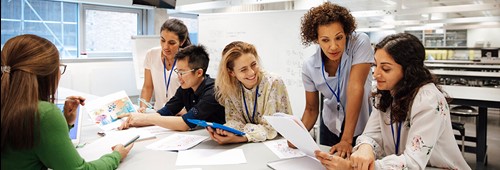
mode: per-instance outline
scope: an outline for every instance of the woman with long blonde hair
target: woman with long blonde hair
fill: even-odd
[[[219,69],[215,84],[216,88],[215,92],[216,98],[225,108],[226,123],[225,125],[244,132],[245,136],[238,136],[232,133],[219,129],[207,128],[211,138],[220,144],[251,142],[261,142],[266,140],[275,138],[278,134],[268,123],[263,117],[272,115],[277,112],[292,114],[291,107],[287,91],[283,80],[279,77],[263,71],[260,67],[260,60],[255,47],[251,44],[239,41],[234,41],[227,45],[223,51]]]

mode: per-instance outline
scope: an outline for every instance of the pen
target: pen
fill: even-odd
[[[145,104],[149,109],[152,109],[153,107],[151,104],[144,99],[142,98],[138,98],[138,106],[139,104],[139,107],[141,102]]]
[[[138,135],[132,139],[126,143],[125,142],[124,147],[126,147],[137,140],[138,138],[139,140],[140,135]]]

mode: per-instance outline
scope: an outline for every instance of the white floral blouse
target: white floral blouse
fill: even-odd
[[[258,86],[257,107],[254,117],[253,115],[255,100],[255,96],[256,87],[250,89],[242,88],[245,94],[246,106],[246,110],[242,95],[231,97],[224,102],[226,121],[225,125],[243,131],[249,142],[261,142],[266,140],[275,138],[277,136],[277,132],[268,123],[262,116],[272,116],[275,112],[280,112],[288,114],[292,114],[292,111],[286,87],[283,81],[280,77],[263,72],[262,73],[262,79]],[[248,116],[247,113],[247,108],[248,110]]]
[[[399,153],[395,155],[396,149],[395,149],[397,138],[397,123],[393,123],[394,133],[394,137],[391,129],[390,120],[390,109],[386,112],[381,112],[378,110],[373,110],[363,133],[357,140],[357,144],[354,150],[357,150],[360,144],[370,144],[374,149],[376,158],[375,165],[375,169],[425,169],[426,166],[448,169],[453,169],[464,170],[471,169],[463,158],[455,139],[451,124],[448,104],[443,94],[438,90],[434,84],[430,83],[422,87],[416,95],[411,108],[411,114],[402,125],[399,149]]]

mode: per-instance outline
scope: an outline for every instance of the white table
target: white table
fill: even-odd
[[[484,64],[494,64],[492,65],[498,64],[496,65],[500,64],[500,60],[485,60],[479,61],[461,60],[428,60],[424,61],[426,64],[429,63],[435,63],[452,64],[475,64],[479,65]]]
[[[436,75],[441,76],[461,77],[481,78],[500,78],[500,73],[498,72],[487,72],[469,71],[458,71],[440,70],[430,70],[431,72],[432,73]]]
[[[477,87],[459,86],[448,86],[444,85],[446,86],[442,86],[444,91],[448,93],[449,97],[452,98],[451,104],[463,105],[472,106],[477,106],[479,110],[478,120],[476,122],[476,136],[477,142],[476,147],[467,147],[465,151],[471,151],[477,154],[476,155],[477,169],[485,169],[485,164],[487,161],[486,153],[487,151],[487,114],[488,108],[500,108],[500,88]]]
[[[439,68],[458,69],[465,69],[482,70],[500,70],[500,65],[473,65],[455,64],[440,64],[426,63],[425,66],[429,68]]]
[[[145,148],[146,146],[156,141],[164,138],[172,134],[163,134],[154,139],[152,139],[135,142],[134,146],[128,155],[119,166],[118,169],[123,170],[134,170],[165,169],[175,169],[198,168],[205,170],[235,169],[240,170],[272,169],[266,166],[268,162],[279,160],[277,156],[262,143],[245,143],[225,145],[220,145],[209,138],[192,149],[242,149],[248,163],[243,164],[225,165],[188,166],[175,166],[178,152],[160,151],[156,151]],[[97,126],[92,124],[89,119],[85,121],[89,121],[83,124],[86,125],[82,131],[82,138],[81,142],[90,142],[100,138],[96,133],[101,130]],[[203,135],[208,137],[208,133],[203,129],[198,130],[185,132],[175,132],[177,133]],[[328,151],[330,147],[324,146],[320,146],[321,150]]]

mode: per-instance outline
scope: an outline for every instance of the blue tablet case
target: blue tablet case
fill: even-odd
[[[187,119],[189,122],[195,124],[199,126],[205,127],[209,126],[213,128],[220,129],[233,133],[239,136],[241,136],[245,135],[245,133],[230,127],[222,125],[222,124],[215,123],[211,122],[207,122],[203,120],[193,119]]]

